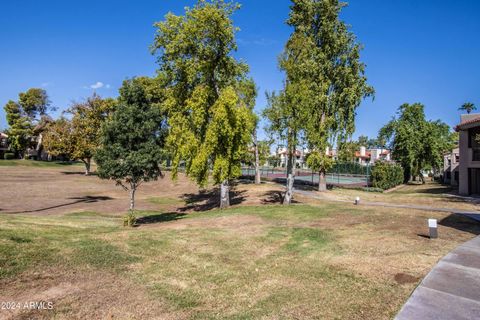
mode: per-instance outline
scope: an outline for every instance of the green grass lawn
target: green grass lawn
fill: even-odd
[[[74,165],[75,166],[83,165],[83,163],[79,162],[72,162],[50,161],[46,161],[24,160],[2,160],[4,159],[0,160],[0,166],[18,166],[39,167],[55,167],[70,166]]]
[[[377,319],[393,318],[416,284],[399,285],[390,277],[362,271],[351,258],[357,254],[371,264],[391,242],[377,240],[380,232],[370,229],[377,219],[383,219],[384,213],[367,210],[341,204],[321,204],[317,206],[308,205],[244,207],[189,214],[161,212],[140,212],[142,225],[135,228],[123,228],[121,217],[91,212],[74,213],[61,216],[0,215],[0,279],[3,283],[24,277],[34,270],[69,270],[80,273],[106,272],[118,279],[126,280],[147,291],[149,301],[161,301],[165,309],[177,318],[226,319],[280,318]],[[415,244],[411,249],[401,250],[406,244],[403,233],[396,229],[392,243],[400,249],[392,250],[387,259],[398,258],[398,264],[394,264],[399,270],[406,260],[404,254],[410,257],[425,240],[411,240]],[[67,319],[72,299],[58,301],[57,316],[63,312]],[[439,240],[435,253],[441,255],[449,249]],[[157,202],[170,204],[171,198]],[[433,249],[420,248],[426,252]],[[90,314],[92,319],[99,314]]]

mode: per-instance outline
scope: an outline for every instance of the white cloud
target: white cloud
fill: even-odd
[[[96,83],[89,86],[92,89],[98,89],[104,87],[104,84],[102,82],[98,81]]]
[[[52,85],[52,83],[48,82],[43,82],[41,85],[41,87],[47,87]]]
[[[100,81],[98,81],[95,83],[87,86],[83,86],[84,89],[94,89],[94,90],[103,88],[108,89],[112,88],[110,84],[106,84]]]

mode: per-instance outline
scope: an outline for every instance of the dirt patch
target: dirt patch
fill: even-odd
[[[95,175],[85,176],[81,174],[82,167],[54,168],[45,168],[23,167],[1,167],[2,191],[0,195],[1,212],[10,214],[21,213],[38,215],[59,214],[82,211],[88,211],[123,214],[129,209],[129,194],[112,181],[102,180]],[[180,175],[177,181],[172,181],[168,171],[164,178],[143,184],[137,191],[136,206],[138,210],[158,210],[164,208],[148,200],[152,197],[180,198],[186,193],[198,193],[198,188],[187,178]]]
[[[112,213],[122,215],[128,210],[129,202],[129,194],[112,181],[98,179],[96,175],[86,176],[82,175],[82,167],[43,168],[27,167],[1,167],[2,185],[2,191],[0,195],[0,212],[10,214],[20,213],[38,215],[61,214],[84,211],[90,211],[104,213]],[[185,212],[204,211],[215,209],[219,207],[219,195],[218,188],[211,187],[206,190],[201,190],[187,177],[179,173],[177,181],[172,181],[170,173],[166,171],[165,178],[143,184],[137,191],[136,204],[136,210]],[[251,183],[233,185],[231,192],[231,205],[259,205],[278,202],[283,186],[275,184],[266,184],[256,185]],[[162,199],[167,199],[170,203],[165,203]]]
[[[394,279],[397,283],[401,285],[403,284],[416,283],[419,279],[420,278],[404,273],[397,273],[394,277]]]
[[[167,309],[160,299],[152,299],[143,287],[126,279],[121,279],[116,275],[108,273],[90,270],[81,272],[80,271],[56,270],[46,270],[42,272],[28,273],[23,274],[11,281],[0,282],[2,289],[0,296],[0,301],[20,303],[21,307],[10,310],[1,310],[0,319],[128,319],[180,319],[187,317],[181,313],[173,313]],[[43,301],[46,308],[24,307],[36,302],[37,304]],[[48,305],[53,306],[49,310]]]

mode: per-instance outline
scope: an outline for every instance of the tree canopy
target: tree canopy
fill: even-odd
[[[450,127],[439,120],[433,121],[426,120],[423,104],[417,103],[412,104],[403,104],[398,108],[397,117],[395,117],[380,130],[378,137],[384,139],[392,150],[394,159],[400,163],[404,169],[404,180],[406,182],[417,177],[423,178],[422,171],[427,169],[438,170],[442,166],[443,160],[443,153],[452,149],[457,142],[455,139],[456,135],[450,131]]]
[[[22,107],[24,112],[29,118],[34,119],[38,117],[46,114],[50,105],[50,101],[48,96],[46,90],[38,88],[32,88],[24,92],[19,94],[19,103]]]
[[[73,160],[81,160],[85,165],[85,174],[89,175],[91,161],[100,143],[100,131],[103,124],[109,115],[113,111],[115,103],[114,99],[103,99],[95,93],[83,102],[75,103],[67,110],[66,114],[71,116],[71,120],[65,117],[59,119],[48,126],[44,138],[44,144],[47,151],[52,155],[57,156],[62,155]]]
[[[374,89],[366,83],[365,66],[360,60],[361,46],[346,24],[339,17],[341,10],[346,4],[337,0],[293,0],[287,25],[293,27],[293,31],[280,58],[280,68],[286,72],[286,81],[283,91],[278,96],[274,95],[270,97],[270,106],[266,113],[271,123],[270,128],[278,132],[280,128],[295,136],[289,139],[296,145],[299,133],[303,132],[307,146],[312,150],[309,166],[320,173],[319,190],[326,190],[324,175],[331,163],[325,153],[325,149],[337,140],[344,141],[353,134],[355,127],[354,121],[356,110],[363,98],[373,95]],[[290,156],[295,148],[289,148]]]
[[[25,92],[19,93],[19,97],[18,101],[9,100],[4,107],[9,128],[7,132],[12,150],[18,155],[21,155],[26,152],[27,148],[33,146],[34,141],[31,139],[34,134],[38,134],[42,133],[38,130],[34,132],[35,127],[41,122],[47,122],[41,119],[46,116],[49,110],[53,110],[50,106],[50,102],[46,91],[38,88],[31,88]],[[44,129],[43,125],[39,128]]]
[[[173,178],[177,175],[179,167],[184,163],[186,174],[192,177],[201,187],[207,184],[210,171],[215,184],[221,184],[221,207],[229,205],[228,181],[241,174],[240,162],[251,140],[255,121],[253,110],[254,95],[251,91],[255,88],[252,80],[247,77],[248,67],[245,63],[237,61],[232,54],[237,48],[235,41],[235,30],[231,17],[240,5],[217,0],[209,2],[200,0],[193,8],[187,8],[184,16],[178,16],[171,13],[167,14],[164,21],[156,23],[157,31],[152,50],[158,57],[158,78],[162,80],[165,90],[165,99],[163,106],[168,116],[170,130],[167,143],[173,157]]]
[[[477,110],[476,106],[472,103],[471,102],[467,102],[463,104],[462,105],[458,110],[460,111],[464,111],[468,113],[466,114],[469,114],[473,111]]]
[[[111,116],[103,125],[100,139],[101,143],[95,155],[98,176],[102,179],[111,179],[126,190],[130,190],[130,209],[133,210],[135,206],[135,192],[142,182],[159,179],[162,175],[160,166],[166,135],[166,119],[161,109],[152,105],[142,79],[132,79],[124,82],[120,92],[120,96]]]

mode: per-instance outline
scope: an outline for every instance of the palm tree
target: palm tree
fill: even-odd
[[[477,109],[474,104],[470,102],[467,102],[463,104],[458,110],[462,111],[466,111],[468,115],[469,114],[473,111]]]

